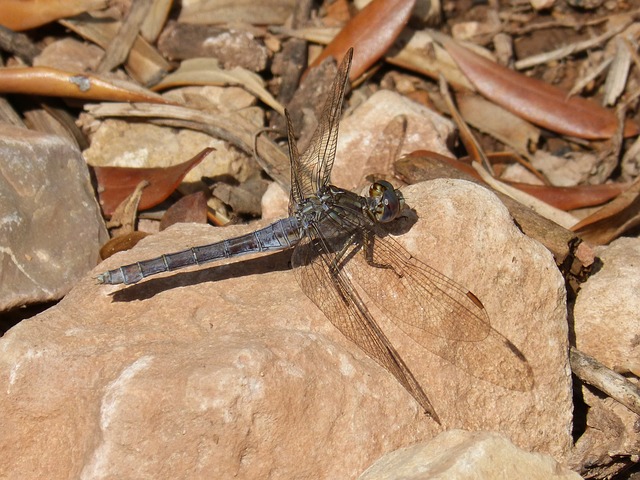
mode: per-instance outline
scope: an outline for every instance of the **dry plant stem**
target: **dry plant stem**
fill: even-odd
[[[191,108],[169,105],[157,105],[145,103],[112,103],[85,106],[87,110],[96,117],[129,117],[144,118],[153,124],[184,128],[200,131],[229,142],[249,155],[253,155],[255,131],[260,129],[239,115],[229,114],[223,115],[211,115]],[[288,157],[284,151],[273,142],[264,136],[260,136],[256,142],[258,146],[257,159],[261,167],[288,192],[290,186],[290,165]]]
[[[567,17],[556,20],[529,24],[522,27],[512,28],[505,28],[506,33],[515,36],[521,36],[534,31],[562,27],[571,28],[578,31],[586,26],[593,26],[607,21],[609,17],[605,17],[592,20],[585,22],[579,22],[571,17]],[[514,15],[509,13],[500,13],[499,18],[506,21],[512,21],[520,23],[525,22],[529,19],[514,18]]]
[[[151,5],[152,0],[137,0],[131,4],[130,9],[117,34],[107,48],[105,54],[98,67],[98,73],[104,73],[110,71],[125,61],[135,41],[141,26]]]
[[[451,95],[444,75],[439,74],[439,88],[450,114],[454,120],[460,131],[460,137],[466,149],[469,156],[482,163],[483,167],[492,175],[494,174],[492,167],[481,146],[469,128],[456,107]]]
[[[573,347],[570,347],[570,361],[572,372],[581,380],[586,383],[595,387],[629,409],[640,416],[640,389],[635,385],[623,376],[606,367],[595,359],[587,355]]]
[[[582,78],[577,81],[567,95],[567,98],[578,94],[590,83],[594,80],[613,62],[613,58],[607,58],[594,68],[586,75]]]
[[[531,56],[525,59],[515,62],[514,67],[517,70],[523,70],[540,64],[547,63],[554,60],[558,60],[570,55],[576,53],[598,46],[624,30],[633,23],[635,15],[639,12],[635,11],[623,22],[610,30],[598,36],[588,40],[572,44],[553,51]]]
[[[640,225],[640,176],[626,190],[611,201],[572,227],[572,230],[577,232],[588,241],[594,244],[603,245],[608,243],[619,236],[625,231]]]

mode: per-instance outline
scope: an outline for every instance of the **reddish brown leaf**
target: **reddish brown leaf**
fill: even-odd
[[[136,187],[143,180],[148,180],[149,186],[144,189],[140,203],[139,209],[144,210],[159,204],[171,194],[180,183],[188,171],[202,161],[204,157],[215,149],[207,148],[188,161],[168,168],[136,168],[114,167],[94,167],[95,172],[99,187],[98,192],[103,211],[107,215],[111,215],[117,207]]]
[[[454,41],[442,38],[443,44],[460,68],[482,95],[515,114],[549,130],[575,137],[590,139],[609,139],[615,134],[617,127],[617,120],[614,112],[586,99],[574,96],[567,99],[567,92],[539,80],[528,77],[489,60],[459,45]],[[624,136],[638,135],[639,127],[629,120],[625,125]]]
[[[207,197],[204,191],[199,191],[192,194],[184,196],[176,202],[166,211],[161,220],[160,225],[160,230],[163,230],[176,223],[207,223]]]
[[[17,67],[15,68],[0,68],[0,93],[12,93],[73,98],[88,100],[98,100],[128,102],[170,103],[160,96],[133,83],[120,80],[103,78],[95,74],[81,73],[77,74],[48,67]]]
[[[359,77],[386,53],[408,21],[416,0],[373,0],[354,17],[350,20],[340,32],[315,60],[310,67],[311,68],[320,64],[325,58],[332,56],[338,60],[342,59],[350,47],[354,47],[354,54],[349,78],[353,80]]]
[[[578,186],[563,187],[544,185],[534,185],[515,182],[504,182],[543,201],[548,204],[565,211],[595,206],[603,204],[620,194],[624,189],[628,188],[628,184],[576,185]]]
[[[614,198],[630,186],[627,184],[582,185],[570,187],[560,187],[544,185],[536,185],[500,180],[559,209],[567,211],[575,209],[600,205]],[[446,163],[480,181],[482,180],[473,167],[459,160],[428,151],[418,151],[410,153],[408,157],[425,157],[433,161]],[[493,157],[490,153],[489,160]]]

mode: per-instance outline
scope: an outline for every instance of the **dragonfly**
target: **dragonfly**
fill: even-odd
[[[367,196],[363,196],[330,184],[330,177],[336,153],[339,122],[353,54],[350,48],[339,66],[316,129],[306,150],[299,154],[289,113],[285,111],[291,170],[289,216],[252,233],[126,265],[98,275],[98,282],[104,284],[133,284],[146,277],[164,272],[252,253],[293,249],[291,264],[300,287],[342,334],[393,375],[435,421],[440,423],[439,417],[420,384],[368,309],[366,300],[370,299],[407,334],[424,348],[473,373],[479,363],[491,361],[480,347],[487,342],[502,352],[494,362],[500,366],[489,365],[481,376],[515,390],[527,390],[531,385],[531,370],[526,359],[514,345],[492,328],[485,307],[475,295],[446,276],[414,257],[386,232],[384,226],[400,217],[406,207],[402,193],[385,180],[372,183]],[[509,372],[514,378],[511,382],[503,372]]]

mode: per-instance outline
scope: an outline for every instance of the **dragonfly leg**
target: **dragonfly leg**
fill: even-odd
[[[363,244],[365,259],[370,266],[377,268],[389,269],[393,269],[393,265],[383,263],[379,263],[374,260],[375,235],[370,233],[372,232],[366,231]]]
[[[335,255],[332,260],[330,267],[332,274],[337,275],[339,271],[346,262],[348,262],[352,255],[356,253],[357,249],[360,248],[357,244],[356,240],[357,236],[357,233],[353,233],[347,240],[341,248]],[[355,245],[357,247],[355,252],[353,249]]]

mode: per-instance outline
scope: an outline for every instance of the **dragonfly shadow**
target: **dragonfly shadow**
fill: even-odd
[[[398,218],[391,222],[383,224],[376,224],[382,232],[396,236],[400,236],[409,232],[417,222],[419,218],[414,208],[405,207]]]
[[[156,277],[145,280],[139,283],[133,284],[112,293],[111,295],[114,302],[129,302],[137,300],[147,300],[162,292],[181,287],[187,287],[208,282],[217,282],[228,279],[263,274],[270,272],[290,270],[291,250],[286,250],[250,259],[242,260],[227,264],[185,272],[173,272],[169,275],[161,278]]]

